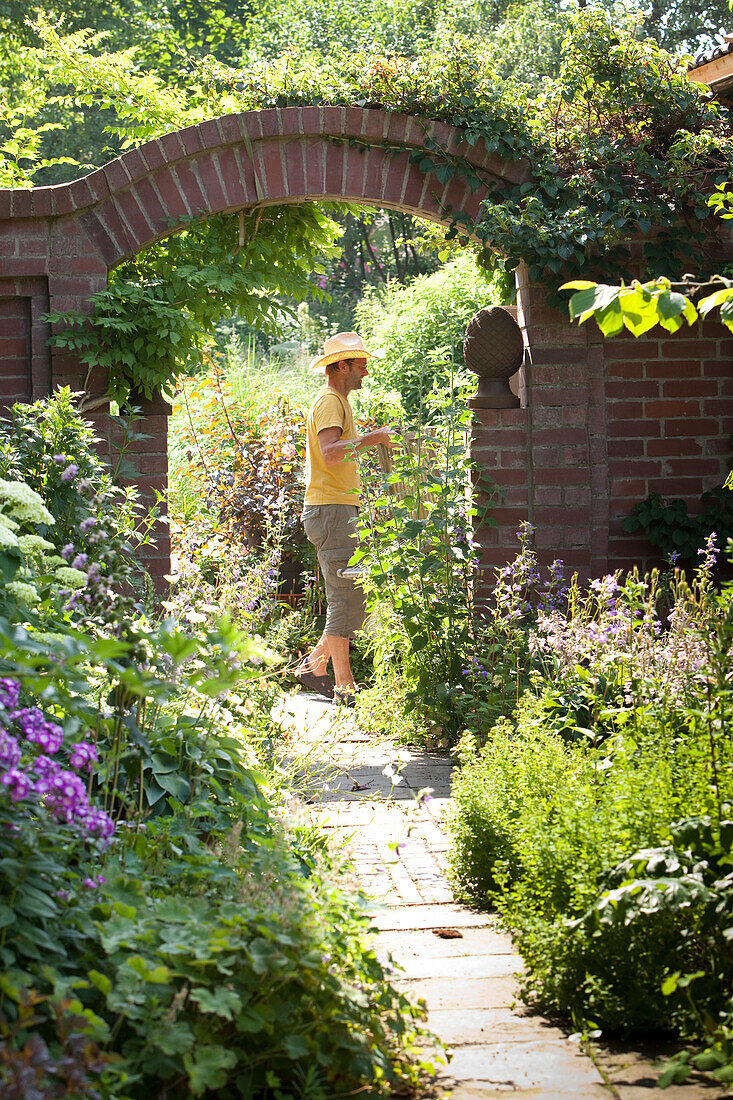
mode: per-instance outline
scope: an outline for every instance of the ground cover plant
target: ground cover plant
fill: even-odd
[[[494,726],[466,734],[458,748],[463,764],[454,787],[452,876],[460,892],[478,904],[498,907],[528,965],[523,994],[545,1012],[572,1018],[578,1031],[666,1029],[698,1044],[670,1064],[662,1081],[682,1080],[692,1064],[711,1071],[722,1083],[733,1080],[731,1037],[731,860],[733,768],[730,733],[730,661],[733,590],[716,591],[710,580],[716,554],[711,540],[691,584],[678,572],[663,586],[658,576],[604,577],[583,591],[573,584],[557,610],[533,611],[526,625],[531,686]]]
[[[397,993],[371,945],[363,899],[353,892],[347,864],[311,828],[285,820],[286,778],[277,767],[267,648],[224,617],[181,625],[146,611],[145,587],[125,563],[135,540],[135,510],[118,510],[113,478],[93,455],[90,429],[81,421],[68,392],[14,411],[2,444],[8,479],[0,479],[2,597],[0,637],[0,1090],[6,1095],[87,1095],[119,1100],[156,1096],[326,1097],[339,1090],[417,1088],[429,1068],[417,1049],[425,1011]],[[31,446],[30,485],[19,475],[22,447]],[[21,421],[32,429],[32,446],[13,428]],[[84,551],[77,541],[94,530],[99,535]],[[124,577],[128,593],[118,593],[116,577]]]

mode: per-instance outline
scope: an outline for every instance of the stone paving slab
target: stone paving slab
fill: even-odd
[[[416,931],[406,930],[389,932],[384,930],[379,937],[380,950],[389,952],[398,963],[411,968],[411,960],[421,962],[431,958],[456,959],[466,956],[478,956],[490,955],[495,957],[508,955],[516,959],[511,938],[502,932],[483,927],[476,928],[464,927],[451,930],[456,934],[449,937],[440,936],[433,930]]]
[[[386,909],[375,911],[372,919],[376,928],[382,931],[411,930],[420,930],[446,927],[465,928],[496,928],[496,923],[485,915],[455,904],[437,905],[427,904],[417,907]]]
[[[518,996],[517,981],[511,977],[497,977],[471,978],[461,977],[459,983],[449,978],[399,979],[395,982],[396,986],[405,992],[416,995],[425,1000],[429,1010],[459,1007],[463,1009],[512,1007]]]
[[[542,1018],[532,1014],[516,1011],[510,1015],[503,1006],[499,1008],[486,1008],[471,1009],[459,1008],[435,1009],[429,1012],[427,1026],[446,1043],[453,1047],[469,1044],[483,1044],[497,1042],[524,1042],[566,1039],[565,1033]]]
[[[405,963],[406,976],[400,973],[399,977],[409,981],[418,980],[422,983],[427,979],[449,979],[453,982],[476,979],[511,978],[524,967],[520,955],[504,954],[495,955],[487,954],[478,956],[468,955],[459,957],[414,959]]]
[[[451,1081],[475,1087],[480,1084],[489,1088],[483,1095],[492,1096],[492,1088],[497,1094],[528,1095],[553,1097],[557,1100],[563,1097],[604,1100],[609,1100],[609,1095],[593,1063],[578,1046],[563,1040],[536,1040],[526,1043],[496,1043],[462,1047],[454,1050],[448,1070],[438,1079],[449,1087]]]

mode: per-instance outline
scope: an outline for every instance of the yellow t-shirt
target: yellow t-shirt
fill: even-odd
[[[318,432],[331,427],[341,427],[341,439],[345,441],[357,438],[353,415],[349,401],[331,387],[326,387],[315,399],[308,413],[306,436],[306,486],[304,504],[309,505],[338,504],[359,505],[360,477],[358,463],[353,459],[345,459],[332,466],[326,466],[318,440]]]

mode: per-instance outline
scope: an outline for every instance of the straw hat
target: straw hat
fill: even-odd
[[[314,372],[324,371],[329,364],[349,359],[364,359],[381,358],[379,354],[368,351],[365,347],[362,339],[356,332],[342,332],[328,338],[324,342],[324,353],[311,361],[308,368]]]

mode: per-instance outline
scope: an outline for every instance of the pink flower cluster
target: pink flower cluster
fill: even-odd
[[[115,829],[114,821],[90,802],[85,784],[78,772],[83,770],[90,771],[98,758],[96,747],[91,742],[83,741],[69,747],[69,768],[52,759],[62,748],[64,737],[62,727],[48,720],[38,707],[19,707],[20,684],[12,678],[0,679],[0,784],[9,792],[12,803],[28,800],[41,802],[57,821],[76,826],[87,835],[109,840]],[[43,751],[35,756],[32,750],[36,745]]]

